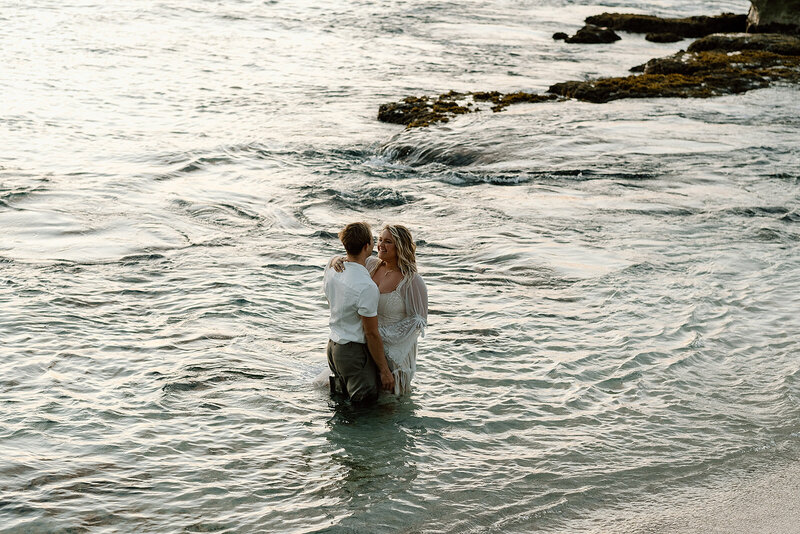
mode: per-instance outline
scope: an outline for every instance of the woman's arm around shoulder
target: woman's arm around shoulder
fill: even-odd
[[[365,261],[365,266],[370,274],[373,275],[378,268],[382,262],[377,256],[368,256]]]

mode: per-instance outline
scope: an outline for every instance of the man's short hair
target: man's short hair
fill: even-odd
[[[338,236],[344,246],[347,253],[353,256],[360,254],[365,245],[373,243],[373,238],[371,228],[369,224],[365,222],[357,222],[349,224],[339,232]]]

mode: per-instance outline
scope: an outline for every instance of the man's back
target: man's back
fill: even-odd
[[[323,283],[323,288],[330,306],[330,339],[338,343],[346,343],[350,342],[365,343],[365,337],[362,324],[361,317],[373,317],[377,315],[377,307],[379,295],[379,290],[371,279],[367,270],[363,265],[353,262],[347,262],[346,269],[340,273],[330,268],[326,268]]]

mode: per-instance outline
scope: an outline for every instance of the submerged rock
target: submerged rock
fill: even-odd
[[[747,24],[747,16],[726,13],[716,16],[698,16],[682,18],[664,18],[646,15],[615,13],[604,13],[602,14],[588,17],[584,20],[588,24],[607,27],[613,30],[637,33],[670,33],[685,37],[700,37],[714,33],[727,32],[742,32],[746,30]]]
[[[649,33],[644,37],[648,41],[660,43],[669,43],[681,41],[685,38],[674,33],[667,33]]]
[[[587,24],[583,28],[579,29],[574,36],[566,38],[564,42],[571,43],[586,43],[590,44],[599,43],[610,43],[622,39],[615,32],[607,28],[591,24]]]
[[[750,31],[791,33],[800,34],[800,0],[751,0],[751,6],[747,18]]]
[[[569,37],[567,33],[561,32],[557,32],[553,34],[552,38],[555,40],[565,40]]]

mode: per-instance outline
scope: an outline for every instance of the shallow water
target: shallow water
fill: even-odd
[[[461,90],[544,90],[555,81],[625,73],[627,68],[687,46],[655,44],[628,33],[615,45],[573,46],[549,38],[554,31],[575,31],[585,16],[605,11],[638,11],[670,16],[700,14],[690,2],[616,2],[596,6],[553,1],[469,4],[444,2],[244,2],[142,2],[120,6],[89,2],[0,3],[2,42],[0,196],[0,532],[551,532],[631,532],[749,476],[796,463],[800,449],[800,226],[800,91],[786,85],[718,99],[543,103],[460,117],[446,125],[409,131],[375,121],[378,104],[411,95]],[[321,291],[322,264],[341,248],[334,235],[341,225],[357,219],[408,224],[419,241],[420,269],[430,291],[431,316],[412,395],[361,413],[335,403],[309,383],[324,366],[327,310]],[[747,2],[710,2],[702,13],[745,12]]]

